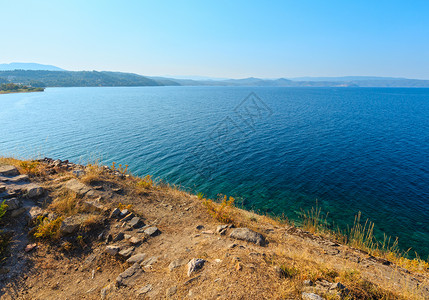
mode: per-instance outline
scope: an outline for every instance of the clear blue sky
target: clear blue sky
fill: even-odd
[[[251,76],[269,78],[280,77],[366,75],[403,77],[429,79],[429,1],[344,1],[238,1],[234,0],[196,1],[88,1],[20,1],[0,0],[0,63],[21,62],[34,62],[54,65],[70,70],[106,70],[132,72],[145,75],[198,75],[239,78]]]

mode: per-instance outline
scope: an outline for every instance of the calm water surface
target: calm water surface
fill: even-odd
[[[49,88],[43,93],[0,95],[0,155],[11,155],[23,157],[49,156],[83,163],[100,157],[107,165],[113,161],[130,165],[131,171],[140,175],[151,174],[170,183],[178,184],[213,197],[220,193],[231,195],[247,208],[275,214],[283,213],[291,219],[296,219],[301,210],[311,208],[317,202],[324,212],[329,212],[329,220],[341,226],[352,223],[356,212],[361,211],[364,219],[368,218],[375,222],[377,230],[399,238],[401,247],[416,249],[424,259],[429,256],[429,89],[371,88],[252,88],[222,87],[138,87],[134,88]]]

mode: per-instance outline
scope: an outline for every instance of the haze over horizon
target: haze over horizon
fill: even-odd
[[[184,4],[171,1],[151,2],[130,1],[126,3],[94,1],[89,2],[77,1],[71,2],[37,1],[3,2],[0,23],[2,27],[11,29],[3,32],[0,63],[31,62],[57,66],[70,71],[87,70],[130,72],[148,76],[196,76],[230,78],[244,78],[248,77],[273,78],[363,76],[378,76],[420,79],[429,79],[429,41],[423,37],[429,36],[429,21],[426,17],[429,5],[427,1],[416,1],[411,5],[397,1],[387,1],[350,3],[341,1],[318,2],[314,1],[274,1],[269,3],[236,1],[189,1]]]

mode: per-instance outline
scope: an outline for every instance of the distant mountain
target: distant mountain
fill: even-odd
[[[15,70],[37,70],[58,71],[66,71],[62,69],[55,66],[49,65],[45,65],[34,63],[19,63],[13,62],[15,63],[5,64],[0,64],[0,71]]]
[[[57,71],[16,70],[12,71],[0,71],[0,79],[5,79],[9,82],[18,83],[35,87],[78,87],[101,86],[157,86],[162,84],[152,79],[139,75],[130,73],[86,71]]]
[[[290,78],[290,80],[295,81],[315,81],[319,82],[320,81],[335,82],[339,81],[343,82],[354,81],[368,81],[389,80],[403,80],[407,78],[384,77],[368,76],[343,76],[341,77],[302,77]]]
[[[111,72],[104,71],[100,72],[94,71],[63,71],[33,70],[14,70],[12,71],[0,71],[0,83],[12,83],[28,85],[35,87],[69,87],[104,86],[236,86],[259,87],[429,87],[429,80],[423,80],[399,78],[361,76],[333,77],[303,77],[300,79],[307,79],[311,78],[311,80],[297,80],[296,78],[292,80],[283,78],[275,79],[264,79],[251,77],[242,79],[210,80],[202,80],[182,79],[162,77],[148,77],[131,73]]]

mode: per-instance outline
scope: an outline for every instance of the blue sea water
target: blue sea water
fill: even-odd
[[[284,214],[291,219],[297,219],[301,209],[308,209],[318,204],[324,213],[329,212],[328,220],[342,227],[352,223],[356,214],[361,210],[363,221],[367,218],[375,222],[377,232],[399,238],[400,246],[404,249],[411,247],[426,259],[429,254],[429,89],[373,88],[302,88],[248,87],[120,87],[116,88],[49,88],[42,93],[0,95],[0,155],[26,157],[46,156],[85,163],[100,158],[107,164],[115,163],[129,164],[132,172],[139,175],[151,174],[155,177],[214,197],[220,193],[234,196],[246,208],[266,213]]]

